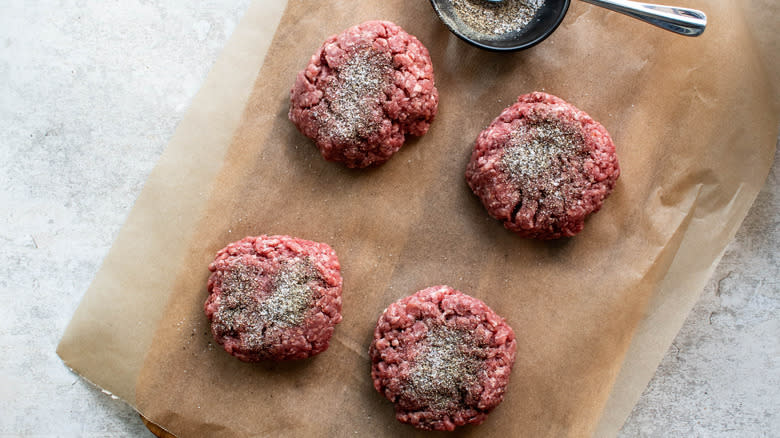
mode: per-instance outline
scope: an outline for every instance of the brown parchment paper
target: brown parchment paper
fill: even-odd
[[[206,151],[184,169],[208,160],[208,170],[183,187],[169,187],[183,171],[154,174],[57,350],[71,367],[132,403],[144,415],[180,436],[407,435],[414,431],[395,422],[391,406],[372,389],[366,352],[377,316],[391,302],[424,287],[443,282],[482,299],[508,320],[518,335],[518,357],[505,401],[482,426],[463,428],[461,435],[561,436],[612,435],[617,430],[655,368],[760,188],[772,161],[778,121],[777,102],[766,75],[777,70],[746,29],[742,7],[736,0],[680,2],[706,10],[711,20],[706,34],[696,39],[679,37],[576,1],[560,29],[549,40],[531,50],[510,55],[481,52],[454,38],[437,20],[426,1],[291,1],[265,60],[245,106],[240,97],[222,105],[244,111],[237,129],[225,121],[208,121],[205,127],[235,134],[204,141],[196,135],[184,136]],[[558,243],[520,240],[489,218],[462,178],[475,136],[518,95],[535,90],[551,91],[587,111],[609,129],[617,145],[623,174],[613,195],[576,238]],[[419,38],[430,49],[441,98],[439,115],[426,137],[409,142],[389,163],[377,169],[356,172],[322,160],[312,145],[286,119],[288,92],[296,74],[325,37],[366,19],[391,19]],[[208,263],[217,249],[247,234],[279,233],[328,242],[338,251],[345,277],[343,319],[328,351],[306,362],[245,365],[213,346],[202,311]],[[150,208],[166,203],[189,206],[177,230]],[[133,255],[122,255],[130,240],[145,233],[154,235]],[[187,149],[174,149],[182,128],[160,164],[175,163]],[[216,112],[226,107],[196,100],[192,113],[209,104]],[[105,350],[105,341],[138,345]],[[256,4],[247,16],[265,22]],[[154,271],[143,268],[158,260],[164,263]],[[173,246],[173,258],[156,239]],[[258,42],[245,38],[245,50]]]

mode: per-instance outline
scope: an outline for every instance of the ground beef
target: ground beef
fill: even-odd
[[[513,331],[502,318],[481,301],[446,286],[435,286],[420,291],[390,305],[379,318],[369,352],[372,362],[372,376],[375,389],[395,404],[396,419],[426,430],[452,430],[457,426],[482,423],[488,415],[502,400],[515,358],[516,343]]]
[[[218,252],[214,261],[208,266],[211,273],[207,286],[210,294],[203,307],[210,322],[214,338],[227,352],[244,361],[303,359],[327,350],[335,325],[341,321],[341,297],[342,281],[339,262],[335,253],[328,245],[286,236],[263,236],[247,237],[231,244]]]
[[[428,51],[421,42],[395,24],[385,21],[368,21],[327,39],[312,57],[306,68],[298,74],[291,93],[290,119],[303,134],[314,140],[325,160],[340,162],[351,168],[361,168],[384,163],[404,144],[406,134],[421,136],[426,133],[437,111],[438,93],[434,85],[433,68]]]
[[[553,239],[573,236],[583,229],[585,218],[600,209],[604,200],[612,191],[620,172],[613,142],[605,128],[581,110],[557,97],[544,93],[536,92],[518,97],[518,102],[504,110],[478,137],[466,173],[466,179],[473,192],[479,197],[491,216],[503,222],[505,227],[525,237],[541,239]]]

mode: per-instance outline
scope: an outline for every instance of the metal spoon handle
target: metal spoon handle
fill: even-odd
[[[704,32],[707,22],[705,13],[692,9],[644,3],[626,0],[582,0],[588,3],[621,13],[670,31],[687,36],[698,36]]]

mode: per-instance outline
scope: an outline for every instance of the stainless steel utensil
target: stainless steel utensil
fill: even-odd
[[[637,19],[654,25],[669,31],[688,36],[698,36],[704,32],[707,22],[706,13],[693,9],[652,4],[626,0],[582,0],[582,1],[633,17]],[[495,2],[500,0],[489,0]]]

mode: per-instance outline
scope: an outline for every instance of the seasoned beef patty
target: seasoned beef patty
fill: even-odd
[[[328,245],[286,236],[263,236],[248,237],[230,244],[218,252],[214,261],[208,266],[211,273],[207,286],[210,294],[203,307],[210,322],[214,338],[230,354],[244,361],[303,359],[327,350],[335,325],[341,321],[341,297],[342,281],[339,262],[335,253]]]
[[[384,163],[403,145],[407,134],[421,136],[426,133],[437,111],[438,93],[434,85],[433,68],[428,51],[419,40],[395,24],[387,21],[368,21],[327,39],[312,57],[306,68],[298,74],[291,93],[290,119],[302,133],[312,139],[326,160],[340,162],[351,168],[361,168]]]
[[[395,404],[396,419],[421,429],[436,430],[452,430],[457,426],[482,423],[488,415],[502,400],[515,358],[516,343],[513,331],[502,318],[481,301],[446,286],[435,286],[420,291],[390,305],[379,318],[369,352],[372,362],[372,376],[375,389]]]
[[[609,134],[603,126],[579,109],[557,97],[544,93],[536,92],[518,97],[518,102],[504,110],[478,137],[466,173],[466,179],[473,192],[479,197],[491,216],[503,222],[505,227],[525,237],[541,239],[554,239],[573,236],[583,230],[585,218],[600,209],[604,200],[611,192],[620,173],[615,147]]]

